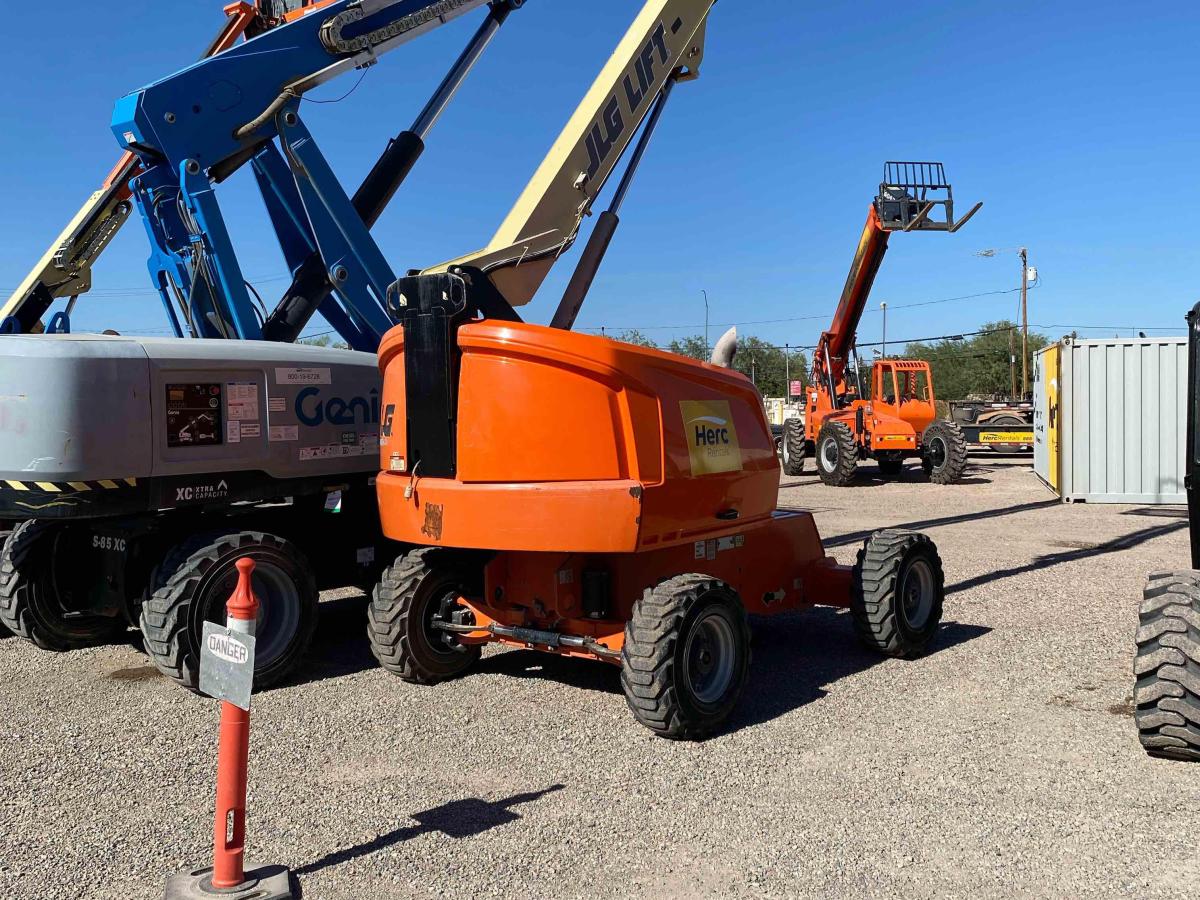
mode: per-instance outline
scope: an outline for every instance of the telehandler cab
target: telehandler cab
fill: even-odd
[[[943,484],[959,481],[967,465],[966,439],[956,423],[938,420],[932,375],[927,361],[878,359],[871,370],[870,395],[864,389],[855,344],[858,327],[892,232],[930,231],[957,232],[983,205],[977,203],[965,216],[955,221],[952,189],[939,162],[887,162],[877,197],[870,207],[863,233],[830,329],[822,334],[814,353],[812,373],[806,393],[804,417],[787,420],[782,445],[785,473],[801,475],[805,457],[815,455],[820,480],[832,486],[846,486],[854,480],[859,459],[874,458],[885,477],[899,477],[906,457],[919,457],[931,481]]]
[[[772,615],[818,604],[848,608],[861,639],[883,654],[907,658],[923,651],[938,630],[944,594],[941,562],[930,538],[906,531],[879,531],[866,542],[852,568],[827,556],[809,511],[776,509],[780,467],[760,396],[750,380],[729,368],[737,340],[727,334],[708,363],[569,331],[616,222],[613,210],[604,213],[550,327],[523,323],[512,307],[528,303],[553,254],[536,254],[527,278],[519,277],[526,249],[545,233],[544,220],[527,209],[584,210],[594,195],[587,173],[607,124],[638,122],[657,93],[659,100],[633,157],[635,167],[673,82],[696,77],[711,0],[650,0],[529,187],[485,257],[490,268],[453,263],[397,280],[389,292],[390,310],[400,324],[386,335],[378,356],[384,379],[378,496],[383,532],[391,539],[419,546],[387,569],[372,598],[368,631],[373,651],[384,667],[411,682],[431,684],[466,673],[490,641],[619,665],[625,697],[636,719],[663,737],[695,740],[716,731],[731,714],[746,683],[750,662],[749,614]],[[628,189],[632,168],[617,191],[616,207]],[[647,90],[645,75],[671,75]]]

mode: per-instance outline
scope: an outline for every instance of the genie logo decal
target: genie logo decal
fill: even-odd
[[[319,387],[311,386],[303,389],[298,393],[295,401],[294,410],[299,422],[312,428],[327,423],[332,425],[347,426],[378,423],[380,411],[379,394],[378,389],[372,389],[367,397],[353,397],[349,399],[335,396],[326,398]]]
[[[603,107],[599,120],[592,125],[585,142],[590,160],[586,175],[590,180],[597,174],[631,124],[639,121],[645,102],[653,96],[649,90],[656,79],[661,79],[672,57],[666,38],[667,28],[660,23],[622,81],[623,91],[619,90]],[[673,36],[683,27],[682,19],[677,19],[670,30]]]
[[[728,400],[715,401],[681,401],[680,405],[689,457],[691,472],[694,476],[743,470],[740,447]]]

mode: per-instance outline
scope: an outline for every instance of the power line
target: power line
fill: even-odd
[[[1021,288],[1017,287],[946,298],[894,305],[889,304],[889,310],[907,309],[1020,292]],[[805,321],[826,321],[831,318],[828,314],[814,315],[782,318],[766,320],[755,320],[721,323],[710,323],[711,327],[728,327],[778,324]],[[669,330],[698,329],[704,327],[700,325],[678,325],[604,326],[578,329],[591,332]],[[878,310],[869,309],[865,313],[877,314]]]

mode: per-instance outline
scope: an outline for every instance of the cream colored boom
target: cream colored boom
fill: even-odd
[[[586,215],[668,81],[694,80],[703,58],[706,20],[716,0],[648,0],[490,243],[481,250],[425,270],[425,274],[443,272],[455,266],[474,266],[486,272],[498,290],[513,307],[529,304],[557,258],[571,246]]]
[[[51,301],[63,297],[75,297],[91,290],[91,265],[108,245],[128,217],[132,207],[121,177],[131,174],[137,162],[127,154],[109,177],[102,189],[94,193],[77,213],[12,295],[0,307],[0,321],[23,314],[32,321],[23,324],[31,331],[41,331],[39,320]],[[36,304],[36,314],[31,314],[24,308],[28,302]],[[38,292],[44,292],[39,301]]]

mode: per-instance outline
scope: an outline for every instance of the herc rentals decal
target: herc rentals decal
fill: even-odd
[[[680,405],[686,441],[688,446],[692,476],[743,470],[740,447],[728,400],[710,401],[681,401]]]

